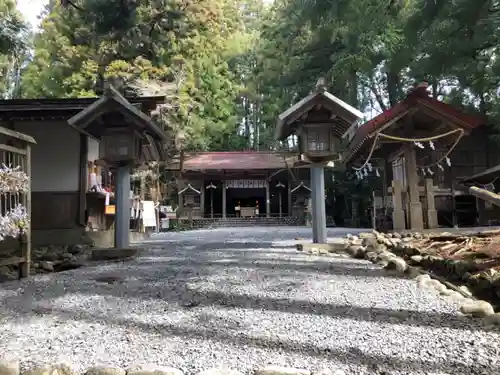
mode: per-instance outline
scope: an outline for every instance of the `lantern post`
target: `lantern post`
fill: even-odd
[[[296,165],[308,164],[310,167],[312,211],[313,243],[326,243],[327,239],[326,220],[325,191],[324,169],[326,165],[332,166],[336,162],[341,161],[341,146],[342,138],[363,114],[359,111],[326,91],[324,80],[320,79],[312,93],[279,115],[275,136],[279,140],[287,142],[288,136],[295,135],[299,138],[299,157]]]

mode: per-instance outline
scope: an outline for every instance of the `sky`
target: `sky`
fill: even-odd
[[[35,30],[38,26],[39,21],[37,18],[42,11],[44,7],[48,2],[48,0],[18,0],[18,8],[25,18],[33,27]]]

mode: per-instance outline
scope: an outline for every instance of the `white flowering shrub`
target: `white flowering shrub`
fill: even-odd
[[[26,228],[29,223],[29,218],[27,214],[26,209],[23,205],[17,204],[16,206],[8,211],[4,215],[0,215],[0,241],[7,237],[17,237],[24,228]],[[18,167],[13,168],[3,165],[0,169],[0,194],[14,194],[25,193],[28,191],[29,181],[29,176]]]
[[[23,193],[28,190],[29,176],[20,169],[20,167],[11,168],[3,164],[0,170],[0,193]]]

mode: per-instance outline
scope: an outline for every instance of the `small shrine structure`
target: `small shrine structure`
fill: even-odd
[[[468,195],[467,191],[460,191],[457,182],[463,177],[472,174],[475,168],[484,169],[488,162],[484,144],[485,135],[480,126],[484,123],[482,118],[469,115],[429,95],[426,84],[421,84],[410,91],[406,98],[358,128],[351,138],[344,155],[344,160],[352,169],[359,179],[375,173],[383,178],[383,198],[378,200],[383,202],[383,208],[391,210],[393,230],[417,230],[438,228],[439,210],[449,210],[450,202],[453,219],[447,225],[456,225],[457,205],[456,195]],[[442,198],[437,206],[436,196]],[[473,196],[471,202],[476,202]]]

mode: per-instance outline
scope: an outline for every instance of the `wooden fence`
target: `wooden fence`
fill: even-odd
[[[0,126],[0,175],[2,180],[0,182],[0,213],[3,219],[14,212],[25,212],[24,220],[17,222],[20,229],[19,234],[16,234],[18,241],[11,242],[18,247],[15,255],[4,259],[0,259],[0,266],[7,266],[18,265],[19,278],[29,276],[31,257],[31,145],[36,144],[35,140],[30,136],[5,128]],[[8,237],[11,233],[0,233],[4,237]]]

